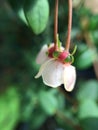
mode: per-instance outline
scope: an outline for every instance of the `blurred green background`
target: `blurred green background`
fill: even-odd
[[[73,92],[69,93],[64,90],[63,85],[56,89],[51,88],[44,85],[41,78],[36,80],[34,77],[38,71],[39,67],[35,62],[37,54],[43,45],[53,42],[54,12],[54,1],[50,0],[23,0],[19,1],[15,0],[0,0],[0,130],[94,130],[98,130],[98,0],[73,0],[73,23],[71,37],[71,45],[70,52],[72,51],[74,46],[77,45],[77,51],[75,55],[75,61],[73,65],[76,67],[77,73],[77,79],[76,83],[75,88]],[[68,0],[60,0],[59,3],[59,19],[58,17],[59,25],[58,24],[60,40],[64,43],[66,36],[67,32],[68,14]]]

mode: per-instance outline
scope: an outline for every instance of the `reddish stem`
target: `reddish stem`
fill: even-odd
[[[67,39],[65,43],[65,48],[68,52],[69,51],[70,45],[71,34],[72,20],[72,0],[68,0],[69,9],[68,18],[68,26]]]
[[[57,43],[57,39],[58,27],[58,0],[55,0],[55,9],[54,22],[54,39],[55,49],[57,49],[58,48]]]

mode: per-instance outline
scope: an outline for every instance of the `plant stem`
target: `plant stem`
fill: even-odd
[[[73,130],[82,130],[81,126],[79,125],[81,124],[77,124],[74,122],[75,121],[65,116],[64,113],[58,110],[57,112],[56,110],[56,116],[62,120],[63,120],[64,123],[69,125],[73,128],[75,129]]]
[[[58,0],[55,0],[55,10],[54,14],[55,12],[54,17],[54,42],[56,49],[57,47],[57,39],[58,27]]]
[[[68,52],[69,51],[70,45],[71,34],[72,20],[72,0],[68,0],[69,9],[68,18],[68,26],[67,39],[65,43],[65,48]]]

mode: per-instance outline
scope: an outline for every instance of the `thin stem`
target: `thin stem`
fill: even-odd
[[[57,45],[57,39],[58,27],[58,0],[55,0],[55,9],[54,22],[54,41],[56,47]]]
[[[57,112],[56,110],[56,116],[58,117],[66,123],[64,124],[67,124],[71,126],[76,130],[82,130],[81,126],[79,125],[81,124],[77,124],[74,122],[75,121],[65,116],[63,112],[62,114],[62,112],[58,110]]]
[[[65,48],[68,52],[69,51],[70,45],[71,34],[72,20],[72,0],[68,0],[69,9],[68,18],[68,28],[67,37],[67,41],[65,43]]]

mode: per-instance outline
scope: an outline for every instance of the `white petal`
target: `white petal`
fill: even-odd
[[[41,66],[39,70],[39,71],[35,77],[35,78],[39,78],[42,74],[44,69],[45,69],[46,66],[47,68],[47,64],[55,59],[52,59],[54,58],[50,59],[43,64]]]
[[[46,45],[44,45],[38,55],[36,59],[36,63],[38,64],[42,64],[46,61],[48,60],[48,55],[47,57],[46,53],[48,50],[48,46]]]
[[[47,52],[49,48],[54,46],[54,43],[51,43],[48,49],[48,45],[45,44],[42,48],[37,56],[36,61],[37,64],[42,64],[46,61],[50,59],[49,58],[46,54],[46,52]],[[61,46],[61,51],[65,50],[63,49],[65,48]]]
[[[47,85],[51,87],[57,87],[61,85],[62,83],[63,85],[63,74],[64,68],[63,64],[55,60],[54,60],[50,62],[48,62],[48,63],[45,67],[42,73],[43,82]]]
[[[65,65],[64,74],[64,86],[66,90],[70,92],[71,91],[73,90],[75,84],[76,78],[76,72],[75,67],[71,65],[67,65],[66,67]]]

